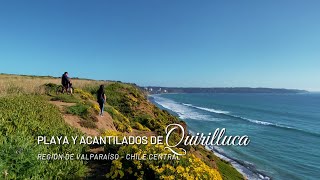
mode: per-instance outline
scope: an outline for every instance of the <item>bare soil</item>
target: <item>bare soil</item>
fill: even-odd
[[[78,116],[70,114],[67,114],[65,111],[65,107],[72,106],[76,104],[74,103],[69,103],[58,101],[50,101],[50,103],[56,105],[60,110],[66,123],[73,127],[77,128],[78,129],[85,134],[91,136],[98,136],[103,132],[107,130],[112,130],[116,131],[116,129],[113,123],[113,120],[111,116],[106,112],[105,112],[103,117],[98,116],[100,115],[96,115],[97,120],[99,121],[95,122],[98,128],[93,129],[89,128],[82,127],[80,124],[81,118]]]

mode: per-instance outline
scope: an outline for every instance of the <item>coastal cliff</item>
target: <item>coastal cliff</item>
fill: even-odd
[[[160,109],[148,100],[145,92],[133,84],[128,84],[117,82],[98,81],[77,79],[73,81],[74,89],[74,95],[60,94],[55,93],[59,83],[59,78],[45,77],[6,75],[0,75],[1,80],[0,99],[1,103],[0,108],[1,112],[0,131],[1,152],[0,156],[3,160],[0,165],[1,176],[8,179],[15,178],[27,178],[36,177],[40,178],[51,177],[66,179],[94,179],[98,178],[107,179],[191,179],[197,178],[204,179],[244,179],[242,175],[226,162],[220,159],[202,146],[184,146],[178,147],[186,149],[187,154],[179,157],[179,161],[157,160],[140,160],[136,159],[130,160],[123,158],[105,161],[96,161],[83,159],[75,161],[38,161],[36,155],[40,153],[63,153],[67,152],[99,154],[118,154],[122,157],[126,154],[148,154],[152,153],[163,154],[171,154],[163,145],[138,144],[130,145],[104,145],[100,146],[82,145],[57,145],[53,146],[43,145],[37,145],[34,149],[34,140],[39,135],[53,136],[58,134],[62,136],[74,135],[101,136],[118,136],[124,138],[128,136],[150,136],[165,135],[166,126],[173,123],[182,124],[186,130],[186,123],[164,110]],[[98,116],[98,107],[95,99],[97,90],[99,84],[105,84],[106,101],[104,117]],[[9,157],[7,153],[20,151],[18,157]],[[177,141],[179,131],[169,142]],[[14,167],[10,165],[14,162]]]

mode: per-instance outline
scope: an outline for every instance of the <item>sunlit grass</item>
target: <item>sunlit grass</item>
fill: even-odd
[[[10,94],[36,94],[36,95],[45,93],[45,89],[43,85],[48,83],[61,84],[61,79],[47,76],[32,76],[16,75],[0,74],[0,96],[4,96]],[[107,81],[85,80],[87,79],[71,79],[72,83],[73,83],[73,87],[81,89],[87,89],[91,87],[100,87],[98,86],[102,84],[106,85],[110,83]]]

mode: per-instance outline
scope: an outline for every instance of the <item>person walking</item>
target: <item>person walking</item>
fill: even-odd
[[[100,109],[100,111],[99,115],[102,116],[103,116],[103,114],[104,104],[106,100],[106,96],[104,90],[104,85],[100,85],[100,87],[97,92],[97,101],[99,105]]]

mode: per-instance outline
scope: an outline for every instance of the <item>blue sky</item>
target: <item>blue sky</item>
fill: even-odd
[[[266,1],[250,0],[220,1],[158,0],[135,0],[67,1],[63,0],[47,1],[0,1],[0,73],[7,73],[60,76],[64,71],[68,71],[71,76],[98,79],[118,80],[126,82],[132,82],[142,85],[148,85],[196,87],[232,87],[239,86],[262,87],[295,88],[320,91],[320,0],[270,0]]]

